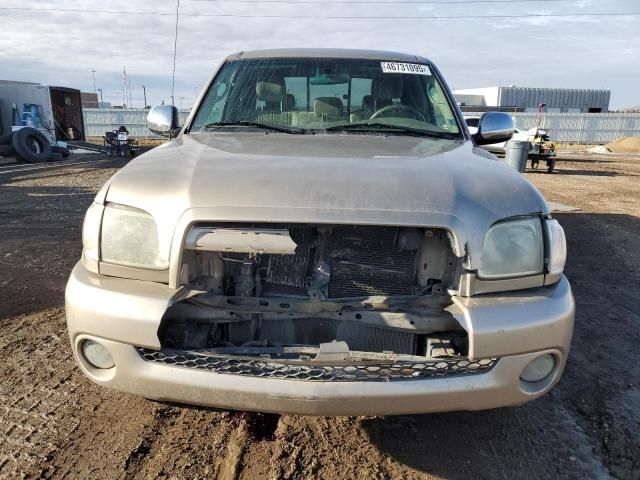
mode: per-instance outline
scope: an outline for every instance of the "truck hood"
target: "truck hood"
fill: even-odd
[[[447,228],[452,232],[458,257],[469,253],[471,269],[479,267],[479,256],[487,229],[498,220],[513,216],[549,212],[545,200],[534,186],[523,176],[470,142],[402,136],[377,136],[357,134],[295,135],[275,133],[216,133],[184,135],[133,160],[111,179],[106,201],[140,208],[152,214],[158,226],[161,254],[168,259],[174,237],[181,239],[188,225],[197,221],[218,221],[376,224],[429,226]]]

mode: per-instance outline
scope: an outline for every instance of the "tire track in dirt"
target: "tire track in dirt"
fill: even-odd
[[[58,309],[36,320],[28,316],[20,316],[7,328],[3,329],[3,344],[0,348],[0,368],[6,377],[0,385],[0,425],[5,439],[0,445],[0,475],[8,477],[19,476],[28,471],[39,474],[45,472],[37,472],[37,466],[45,462],[54,450],[58,440],[72,434],[78,428],[78,421],[74,419],[69,422],[55,422],[56,418],[70,416],[77,404],[75,393],[86,381],[75,370],[68,348],[59,348],[67,338],[59,334],[61,313]]]
[[[214,409],[173,405],[156,404],[155,420],[140,433],[138,444],[130,453],[124,469],[126,478],[156,478],[160,479],[179,478],[208,478],[239,479],[246,448],[252,441],[249,424],[245,413],[218,411]]]
[[[326,418],[320,417],[304,417],[284,415],[279,418],[276,430],[271,437],[255,438],[247,446],[242,461],[241,479],[269,478],[274,480],[281,479],[316,478],[331,479],[353,478],[358,479],[395,479],[414,478],[404,469],[394,471],[387,468],[390,459],[381,454],[369,440],[365,432],[360,425],[360,419],[355,417]],[[422,474],[419,478],[430,478]]]

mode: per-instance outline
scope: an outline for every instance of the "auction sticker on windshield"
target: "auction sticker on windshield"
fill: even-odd
[[[407,63],[391,62],[381,62],[382,71],[385,73],[403,73],[425,75],[430,75],[431,73],[429,68],[427,65]]]

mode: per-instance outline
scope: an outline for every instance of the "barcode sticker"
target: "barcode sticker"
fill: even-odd
[[[407,74],[430,75],[431,73],[428,65],[407,63],[389,62],[381,62],[382,71],[385,73],[400,73]]]

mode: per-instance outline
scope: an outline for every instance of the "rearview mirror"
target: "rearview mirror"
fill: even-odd
[[[163,136],[175,137],[179,132],[180,128],[178,126],[178,112],[176,106],[166,105],[160,105],[152,108],[149,112],[147,118],[147,125],[150,131],[156,134]]]
[[[473,136],[478,145],[483,145],[503,142],[509,140],[515,131],[515,123],[511,116],[505,113],[499,112],[485,112],[480,119],[477,133]]]
[[[333,85],[349,83],[350,79],[349,75],[345,74],[321,74],[309,78],[309,83],[312,85]]]

